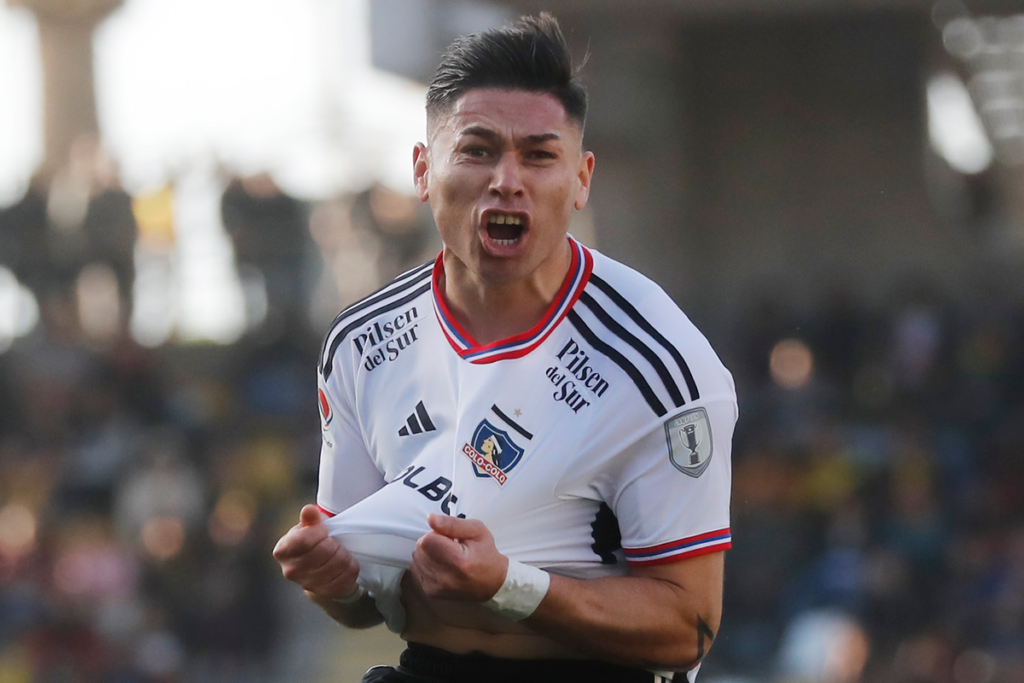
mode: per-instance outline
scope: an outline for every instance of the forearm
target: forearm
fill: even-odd
[[[639,666],[677,670],[687,670],[697,665],[708,651],[718,629],[721,616],[721,591],[718,577],[722,559],[720,553],[714,556],[689,560],[702,568],[690,581],[668,580],[654,571],[651,575],[607,578],[583,581],[554,575],[547,594],[534,613],[522,622],[534,630],[585,654]]]
[[[358,600],[349,604],[345,604],[334,599],[321,596],[307,590],[305,593],[307,598],[322,609],[326,614],[340,624],[349,628],[362,629],[373,627],[383,622],[384,618],[377,609],[372,597],[365,594]]]
[[[687,670],[697,665],[709,648],[721,617],[724,553],[716,552],[655,566],[630,566],[630,577],[613,577],[585,581],[551,575],[511,562],[496,549],[492,536],[479,520],[462,520],[442,515],[432,515],[427,519],[433,529],[418,540],[410,570],[428,598],[481,602],[500,615],[520,621],[531,629],[588,656],[656,669]]]

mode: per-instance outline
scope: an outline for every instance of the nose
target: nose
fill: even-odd
[[[524,188],[521,175],[521,170],[518,158],[514,153],[504,153],[495,165],[489,190],[493,194],[504,197],[514,197],[521,196],[524,192]]]

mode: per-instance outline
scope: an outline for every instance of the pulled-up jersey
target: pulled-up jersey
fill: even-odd
[[[367,565],[407,568],[415,541],[428,530],[426,514],[436,512],[483,520],[505,556],[558,573],[583,578],[626,574],[629,567],[669,563],[729,548],[730,450],[737,409],[733,379],[702,335],[659,287],[635,271],[569,238],[573,260],[564,282],[540,323],[522,334],[481,346],[451,315],[438,288],[443,259],[410,271],[339,315],[325,341],[318,375],[323,433],[318,500],[332,530],[362,563],[361,581],[378,594],[397,591],[395,577],[373,579]]]

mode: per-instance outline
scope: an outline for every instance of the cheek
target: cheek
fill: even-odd
[[[578,192],[577,183],[568,181],[563,176],[540,185],[548,189],[544,196],[544,204],[551,215],[567,220],[572,216]]]
[[[477,186],[479,182],[474,174],[449,171],[435,178],[431,185],[432,196],[437,196],[443,204],[456,207],[473,202],[478,195]]]
[[[449,175],[443,178],[439,178],[431,187],[431,203],[438,232],[443,242],[450,247],[457,245],[465,236],[466,231],[464,227],[471,219],[474,196],[467,189],[465,184]]]
[[[431,186],[431,195],[436,215],[444,217],[447,224],[453,229],[473,220],[472,213],[474,208],[481,196],[478,179],[471,174],[450,173]]]

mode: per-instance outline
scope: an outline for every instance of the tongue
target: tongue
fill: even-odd
[[[492,239],[501,240],[512,240],[516,239],[521,235],[522,229],[522,225],[508,224],[501,224],[489,223],[487,228],[488,234]]]

